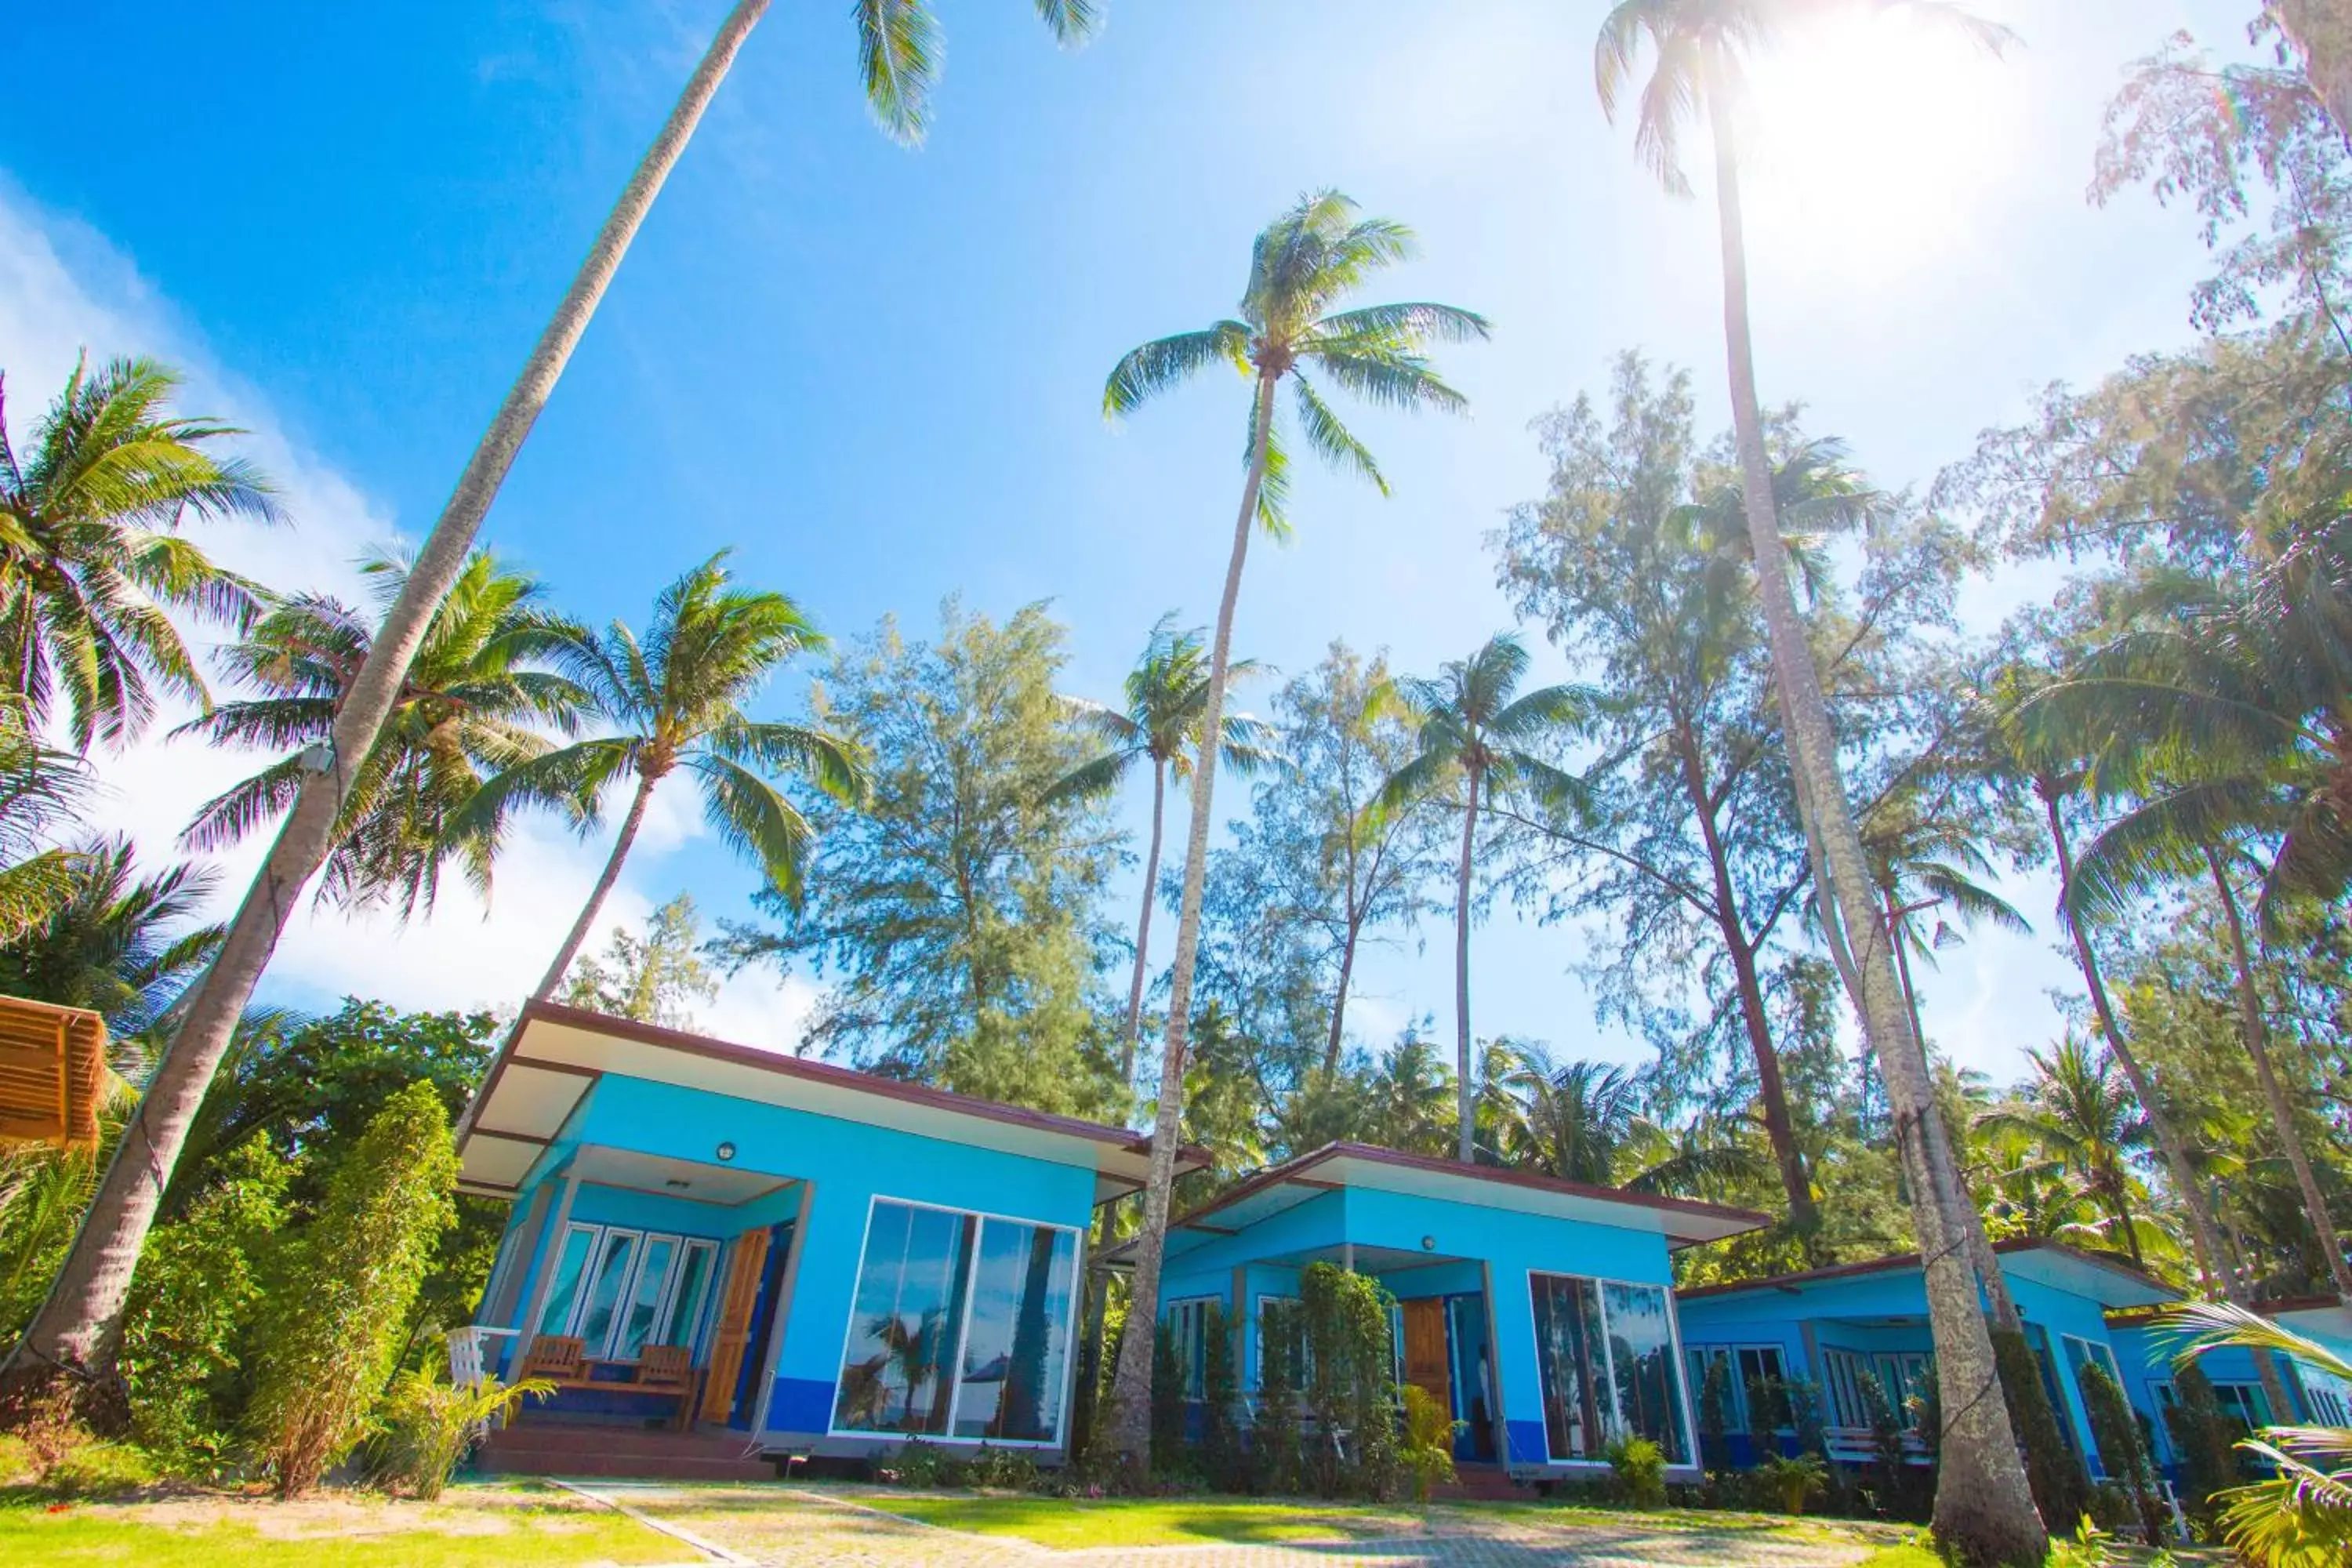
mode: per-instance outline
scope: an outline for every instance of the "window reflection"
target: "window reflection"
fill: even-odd
[[[1611,1439],[1629,1432],[1654,1441],[1671,1464],[1690,1463],[1690,1446],[1683,1407],[1682,1376],[1664,1288],[1543,1274],[1529,1275],[1548,1445],[1553,1461],[1600,1459]]]
[[[1013,1441],[1055,1442],[1069,1353],[1070,1315],[1076,1286],[1077,1238],[1073,1231],[877,1200],[873,1208],[836,1397],[835,1426],[842,1429]]]

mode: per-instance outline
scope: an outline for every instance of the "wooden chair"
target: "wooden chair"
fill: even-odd
[[[695,1402],[698,1377],[691,1363],[691,1348],[675,1345],[647,1345],[642,1348],[632,1383],[627,1385],[632,1391],[674,1396],[678,1402],[675,1424],[682,1426]]]
[[[532,1341],[524,1356],[516,1381],[542,1378],[560,1387],[587,1386],[590,1382],[589,1368],[584,1357],[584,1342],[577,1336],[538,1335]]]

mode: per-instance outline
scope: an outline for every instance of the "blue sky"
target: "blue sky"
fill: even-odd
[[[1228,312],[1254,232],[1302,189],[1330,184],[1420,229],[1426,253],[1382,291],[1466,304],[1496,321],[1495,342],[1445,353],[1477,416],[1467,423],[1363,416],[1396,497],[1315,475],[1297,487],[1295,543],[1254,555],[1236,647],[1293,670],[1336,636],[1425,669],[1509,624],[1481,537],[1544,479],[1528,420],[1602,381],[1608,356],[1629,346],[1693,366],[1709,423],[1722,419],[1720,324],[1712,208],[1663,196],[1593,102],[1589,59],[1599,0],[1111,0],[1108,29],[1084,51],[1058,52],[1023,5],[943,3],[949,60],[929,144],[908,153],[876,133],[857,95],[846,6],[785,2],[761,26],[634,252],[489,520],[488,542],[541,573],[574,611],[641,619],[654,588],[717,548],[847,635],[892,612],[919,630],[948,593],[994,615],[1045,598],[1073,628],[1072,688],[1107,695],[1160,613],[1211,616],[1238,477],[1239,384],[1212,380],[1111,431],[1097,414],[1103,374],[1131,343]],[[298,505],[297,533],[223,540],[223,552],[286,586],[331,580],[365,543],[422,530],[724,5],[494,1],[376,13],[139,5],[110,21],[103,69],[21,72],[0,108],[0,357],[18,431],[80,346],[159,353],[192,370],[190,406],[239,416]],[[2135,195],[2102,211],[2084,202],[2102,110],[2124,67],[2178,27],[2241,54],[2247,0],[1987,0],[2025,44],[2005,63],[1877,34],[1764,83],[1752,193],[1759,360],[1768,397],[1800,400],[1886,485],[1922,484],[2052,378],[2083,379],[2187,336],[2186,291],[2204,265],[2189,217]],[[369,988],[416,1004],[510,1003],[535,974],[599,855],[546,837],[523,847],[488,920],[457,906],[420,931],[315,921],[292,941],[271,984],[307,1003]],[[2069,973],[2042,937],[1951,953],[1927,985],[1931,1032],[1958,1057],[2004,1072],[2055,1026],[2042,991]],[[1476,942],[1478,1026],[1615,1056],[1572,975],[1583,937],[1502,916]],[[616,910],[625,919],[685,887],[713,914],[737,910],[751,886],[674,802],[659,818]],[[119,763],[115,818],[155,846],[234,760],[151,743]],[[1352,1016],[1378,1027],[1449,1005],[1444,942],[1381,956]],[[785,1042],[805,994],[732,985],[711,1023],[740,1037]],[[36,6],[10,23],[17,58],[89,58],[88,17]],[[2035,584],[2011,578],[1975,590],[1970,613],[1988,621]]]

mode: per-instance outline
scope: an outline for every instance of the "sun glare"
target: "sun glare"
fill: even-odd
[[[1810,266],[1852,281],[1894,275],[1919,265],[1972,231],[1979,202],[2012,153],[2017,108],[2003,82],[2004,63],[1953,28],[1894,13],[1830,23],[1791,37],[1752,68],[1743,153],[1748,222],[1759,249],[1802,257]]]

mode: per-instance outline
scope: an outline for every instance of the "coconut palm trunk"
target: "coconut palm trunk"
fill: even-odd
[[[2172,1182],[2189,1215],[2191,1239],[2201,1279],[2236,1301],[2243,1300],[2243,1285],[2235,1269],[2229,1267],[2215,1220],[2175,1123],[2158,1100],[2152,1082],[2138,1061],[2112,1004],[2095,952],[2084,931],[2066,914],[2062,901],[2059,919],[2065,924],[2101,1034],[2126,1077],[2164,1155]],[[2074,859],[2055,789],[2038,785],[2063,888],[2072,883]]]
[[[2342,0],[2271,0],[2266,11],[2304,58],[2306,76],[2340,132],[2352,140],[2352,15]]]
[[[640,829],[658,778],[650,774],[641,776],[606,863],[553,960],[531,994],[533,1000],[546,1000],[555,992],[589,935],[603,907],[615,885]]]
[[[1457,1051],[1458,1160],[1466,1165],[1475,1162],[1475,1094],[1470,1007],[1469,965],[1475,837],[1483,775],[1475,763],[1466,771],[1464,823],[1457,871],[1457,898],[1455,942]]]
[[[55,1371],[99,1380],[110,1375],[114,1336],[138,1257],[190,1129],[235,1028],[307,884],[329,854],[352,773],[374,744],[436,608],[465,565],[479,525],[648,212],[768,0],[740,0],[729,14],[652,145],[635,170],[462,474],[375,638],[336,720],[328,768],[310,777],[232,922],[224,945],[195,992],[124,1135],[49,1296],[11,1357],[12,1374],[46,1379]]]
[[[2294,1124],[2292,1108],[2271,1058],[2267,1024],[2254,974],[2244,920],[2221,854],[2209,844],[2203,852],[2222,905],[2231,949],[2243,1044],[2255,1068],[2273,1126],[2294,1173],[2316,1238],[2326,1255],[2336,1295],[2352,1305],[2352,1270],[2301,1137]]]
[[[1106,1451],[1139,1478],[1150,1453],[1150,1384],[1160,1283],[1175,1162],[1181,1139],[1181,1087],[1219,748],[1213,740],[1222,734],[1232,632],[1252,529],[1255,524],[1270,448],[1277,372],[1261,370],[1255,380],[1252,447],[1213,639],[1201,743],[1193,772],[1181,903],[1154,1127],[1150,1148],[1143,1221],[1131,1278],[1128,1321],[1135,1331],[1123,1334],[1113,1377],[1110,1416],[1105,1426]]]
[[[1838,767],[1835,734],[1792,589],[1776,510],[1753,363],[1738,159],[1731,106],[1720,88],[1710,86],[1708,106],[1714,136],[1728,371],[1747,520],[1790,758],[1826,866],[1829,885],[1820,889],[1825,925],[1842,926],[1852,951],[1857,1005],[1884,1077],[1900,1142],[1918,1143],[1912,1205],[1922,1250],[1943,1420],[1934,1522],[1938,1538],[1965,1560],[1982,1563],[2040,1563],[2047,1542],[2000,1392],[1990,1336],[1979,1298],[1979,1272],[1967,1247],[1949,1245],[1966,1195],[1943,1137],[1924,1049],[1912,1027],[1891,952],[1893,936],[1876,917],[1868,864]]]
[[[1122,1033],[1120,1082],[1132,1086],[1149,965],[1149,943],[1157,894],[1157,882],[1163,842],[1167,764],[1155,757],[1152,768],[1152,822],[1143,882],[1144,889],[1139,921],[1129,1000]]]

